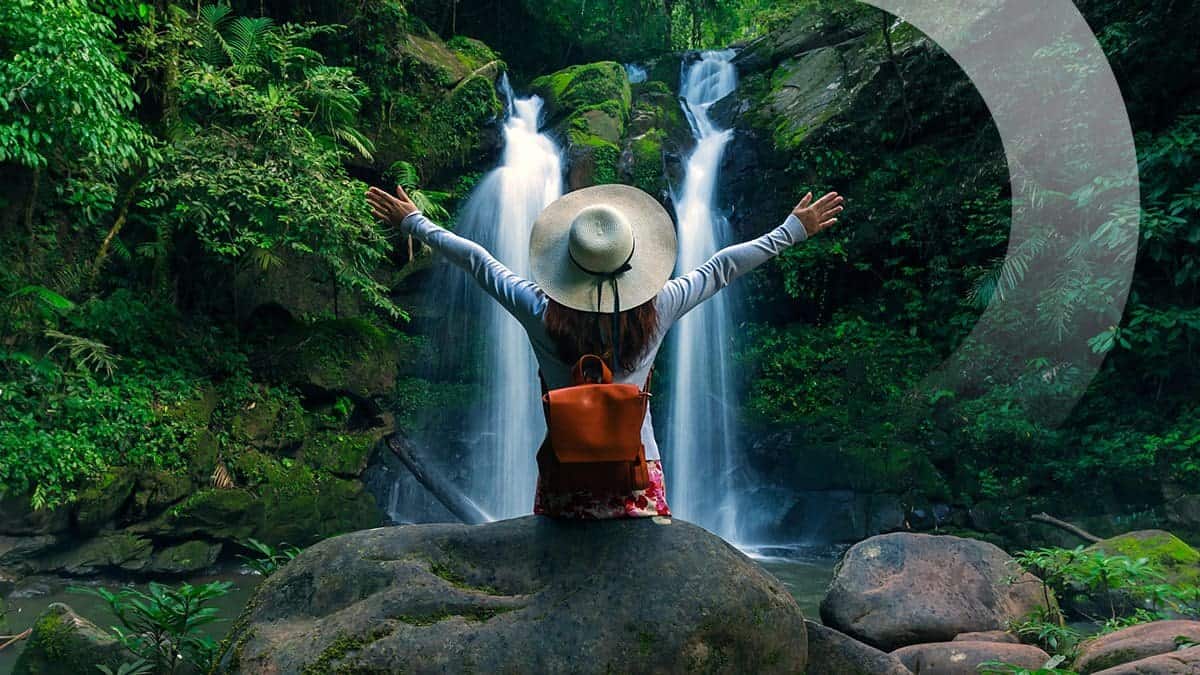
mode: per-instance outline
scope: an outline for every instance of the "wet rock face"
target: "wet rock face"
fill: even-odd
[[[942,535],[895,533],[872,537],[850,548],[839,563],[827,594],[820,607],[823,623],[885,651],[919,643],[949,641],[962,632],[1003,630],[1009,620],[1019,620],[1044,604],[1041,583],[1030,574],[1017,575],[1010,556],[998,547],[982,541]]]
[[[652,519],[574,523],[527,517],[476,526],[435,524],[372,529],[335,538],[313,546],[262,585],[227,640],[220,671],[238,673],[359,670],[365,672],[806,672],[806,631],[800,610],[783,585],[723,541],[690,523]]]

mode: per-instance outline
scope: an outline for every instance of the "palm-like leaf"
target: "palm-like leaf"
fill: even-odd
[[[228,3],[202,6],[198,12],[199,26],[198,30],[200,39],[199,56],[201,61],[215,67],[226,65],[230,60],[229,47],[223,36],[223,30],[230,19],[231,9]]]
[[[268,17],[238,17],[229,24],[227,42],[229,56],[234,67],[259,66],[262,55],[266,45],[266,37],[273,25],[273,21]]]

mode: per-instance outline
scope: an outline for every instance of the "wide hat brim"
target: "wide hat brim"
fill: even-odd
[[[629,262],[630,268],[616,277],[622,310],[631,309],[653,299],[671,277],[677,257],[677,238],[672,218],[654,197],[633,186],[611,184],[585,188],[568,193],[547,206],[535,220],[530,237],[531,274],[534,281],[551,299],[572,309],[594,312],[613,312],[615,300],[611,283],[605,279],[602,292],[598,291],[598,277],[582,270],[571,260],[568,247],[571,224],[582,209],[598,205],[604,205],[619,211],[632,226],[635,249]]]

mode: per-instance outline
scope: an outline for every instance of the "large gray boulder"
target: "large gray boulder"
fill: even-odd
[[[1200,621],[1172,620],[1151,622],[1132,626],[1098,637],[1083,644],[1074,665],[1074,670],[1085,674],[1092,673],[1123,664],[1162,654],[1177,651],[1177,639],[1181,638],[1194,643],[1200,643]]]
[[[1095,675],[1197,675],[1200,671],[1200,645],[1164,654],[1153,656],[1112,667],[1101,671],[1097,671]]]
[[[950,641],[959,633],[1005,629],[1009,620],[1019,620],[1044,604],[1040,580],[1016,568],[1010,556],[992,544],[976,540],[943,535],[895,533],[871,537],[850,548],[838,564],[820,611],[823,623],[886,652],[911,644]]]
[[[593,522],[565,522],[533,516],[474,526],[446,524],[400,526],[356,532],[317,543],[262,584],[227,640],[218,671],[236,673],[363,672],[452,673],[460,672],[805,673],[807,648],[803,615],[783,585],[738,551],[701,528],[680,521],[660,518]]]
[[[891,653],[916,675],[976,675],[983,663],[1000,662],[1026,670],[1037,670],[1043,667],[1051,658],[1047,653],[1035,646],[991,641],[953,641],[906,646]]]
[[[860,675],[913,675],[911,671],[896,657],[860,642],[833,629],[811,620],[806,620],[808,649],[808,671],[813,674]]]

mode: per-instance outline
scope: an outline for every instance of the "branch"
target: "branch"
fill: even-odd
[[[1091,543],[1097,543],[1103,540],[1077,526],[1053,517],[1043,512],[1031,516],[1031,520],[1051,525],[1057,527],[1073,534],[1082,539]]]
[[[0,640],[6,639],[7,641],[0,643],[0,651],[21,640],[28,638],[32,632],[32,627],[18,634],[10,636],[0,636]]]

